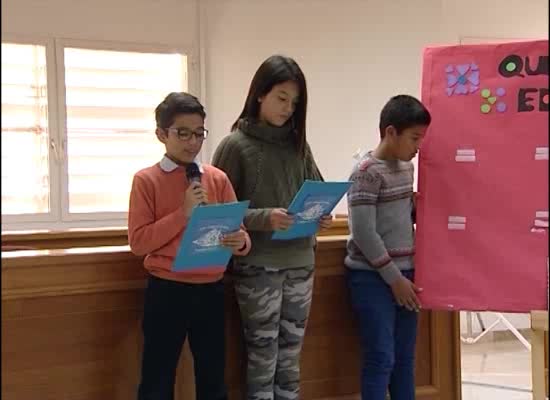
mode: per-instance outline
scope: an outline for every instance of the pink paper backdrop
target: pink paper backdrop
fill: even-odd
[[[435,309],[509,311],[522,312],[547,308],[548,208],[548,40],[490,45],[475,45],[429,48],[424,53],[422,99],[431,112],[433,120],[420,152],[417,224],[416,278],[418,285],[424,289],[421,299],[424,307]]]

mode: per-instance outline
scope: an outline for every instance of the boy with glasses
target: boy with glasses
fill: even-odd
[[[176,369],[184,341],[188,337],[194,361],[196,394],[196,400],[221,400],[227,398],[224,380],[225,348],[224,321],[224,289],[222,279],[226,265],[214,265],[210,267],[181,272],[172,272],[172,264],[182,237],[194,207],[200,204],[235,202],[236,198],[232,185],[225,173],[215,167],[197,162],[196,158],[208,133],[204,126],[205,110],[196,97],[184,92],[170,94],[155,108],[157,138],[166,146],[166,153],[160,162],[135,174],[131,190],[128,223],[129,244],[133,253],[139,256],[145,256],[144,265],[150,274],[145,295],[143,325],[144,339],[141,380],[138,392],[138,400],[173,400]],[[242,229],[224,236],[221,243],[230,248],[235,255],[246,255],[251,248],[249,235]],[[200,182],[189,182],[186,173],[186,166],[195,162],[202,174]]]

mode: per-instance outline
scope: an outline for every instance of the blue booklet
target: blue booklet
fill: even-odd
[[[239,202],[200,206],[194,209],[185,231],[172,267],[172,271],[183,271],[206,267],[227,265],[232,255],[232,250],[219,244],[221,237],[225,234],[239,230],[250,201]]]
[[[353,182],[327,182],[306,180],[298,192],[288,208],[288,213],[294,216],[294,222],[288,230],[281,231],[277,231],[273,234],[272,239],[277,240],[287,240],[315,235],[318,229],[319,221],[322,216],[331,213],[334,208],[340,200],[347,193]]]

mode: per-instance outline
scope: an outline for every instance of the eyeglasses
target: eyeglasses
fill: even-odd
[[[199,128],[195,131],[189,130],[191,129],[180,127],[182,128],[166,128],[167,131],[171,131],[175,132],[178,138],[183,141],[189,141],[193,135],[198,139],[196,140],[202,141],[206,139],[208,135],[209,131],[204,128]]]

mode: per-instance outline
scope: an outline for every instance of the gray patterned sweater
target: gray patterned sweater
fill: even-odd
[[[413,191],[414,167],[411,162],[377,160],[370,151],[354,168],[350,178],[353,184],[348,193],[348,214],[350,231],[351,235],[347,245],[347,255],[344,263],[348,268],[357,269],[375,270],[379,272],[386,283],[391,284],[401,276],[401,270],[414,268],[413,260],[414,248],[413,203],[412,199]]]

